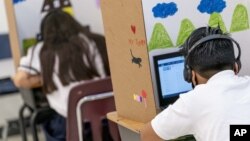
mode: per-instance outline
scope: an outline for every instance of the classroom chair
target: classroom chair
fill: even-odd
[[[112,92],[112,83],[110,77],[98,80],[91,80],[85,83],[79,85],[75,87],[70,91],[68,107],[67,130],[67,141],[83,141],[83,133],[84,133],[82,125],[84,126],[86,122],[90,123],[92,134],[93,141],[102,141],[103,132],[102,127],[103,127],[102,122],[104,118],[105,120],[107,112],[115,111],[115,107],[114,100]],[[113,140],[114,141],[121,141],[117,125],[113,122],[109,122],[109,132]]]
[[[22,138],[22,141],[27,141],[26,127],[24,113],[25,109],[27,109],[29,110],[31,114],[29,120],[29,124],[31,128],[31,130],[33,141],[38,141],[37,125],[43,122],[47,119],[50,118],[51,115],[53,115],[54,111],[50,108],[46,98],[45,94],[43,94],[41,88],[27,89],[22,89],[21,87],[20,92],[21,94],[24,102],[23,106],[20,108],[19,112],[19,116],[20,130]]]

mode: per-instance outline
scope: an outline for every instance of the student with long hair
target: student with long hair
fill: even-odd
[[[49,132],[46,133],[47,140],[52,141],[65,141],[65,118],[67,114],[67,106],[69,93],[71,88],[81,83],[83,83],[87,80],[96,79],[107,76],[107,70],[105,70],[106,65],[104,65],[101,53],[96,46],[95,42],[86,36],[84,28],[70,15],[60,10],[54,10],[47,14],[43,19],[41,25],[41,37],[42,41],[36,44],[36,46],[29,49],[27,56],[22,57],[20,61],[20,65],[16,74],[13,79],[16,86],[23,88],[32,88],[41,86],[45,94],[52,109],[53,109],[59,114],[44,127],[48,130],[64,130],[62,131],[58,131],[57,135],[53,135]]]

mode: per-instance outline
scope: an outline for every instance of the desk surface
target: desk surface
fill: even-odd
[[[119,125],[120,125],[139,134],[140,132],[140,131],[145,124],[145,123],[135,121],[127,119],[123,117],[118,116],[117,112],[115,111],[116,112],[111,112],[107,114],[107,118],[112,121],[118,124]]]
[[[117,112],[115,111],[116,112],[111,112],[107,114],[107,118],[112,121],[118,124],[119,125],[124,127],[128,129],[133,131],[134,132],[139,134],[142,128],[145,124],[145,123],[135,121],[127,119],[127,118],[122,117],[118,116]],[[195,141],[194,137],[192,135],[189,135],[185,136],[178,138],[172,141]]]

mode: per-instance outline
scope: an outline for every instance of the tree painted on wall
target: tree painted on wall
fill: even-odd
[[[215,12],[211,14],[209,21],[209,26],[214,27],[218,27],[219,26],[222,30],[224,33],[228,31],[227,30],[225,24],[226,23],[224,23],[222,18],[221,15]]]
[[[177,46],[178,46],[182,45],[192,32],[195,28],[191,21],[188,19],[183,19],[181,23],[181,24],[177,40],[176,45]]]
[[[173,47],[175,47],[174,46],[164,26],[160,23],[156,23],[154,26],[153,32],[152,32],[150,41],[148,46],[149,50],[150,51],[154,49],[164,48]],[[173,2],[169,2],[171,3],[157,3],[152,9],[153,16],[156,18],[160,18],[165,19],[176,14],[177,10],[178,12],[177,4]]]
[[[154,26],[153,32],[149,43],[149,51],[153,50],[154,49],[165,48],[172,47],[174,46],[164,26],[160,23],[156,23]]]
[[[222,19],[220,14],[218,13],[221,13],[226,7],[226,2],[223,0],[201,0],[200,3],[197,8],[201,13],[205,13],[210,14],[209,25],[213,27],[217,27],[220,26],[224,32],[226,32],[226,28],[224,23]]]
[[[242,4],[238,4],[234,10],[230,30],[226,26],[222,17],[221,14],[227,6],[227,1],[225,0],[200,0],[200,2],[197,7],[198,11],[203,14],[209,14],[210,16],[208,23],[209,26],[214,27],[220,27],[224,33],[229,32],[236,32],[248,29],[250,28],[249,25],[248,12],[246,7]],[[160,23],[155,23],[153,31],[150,39],[149,46],[149,51],[160,48],[166,48],[178,46],[182,45],[195,28],[191,20],[186,18],[181,21],[181,23],[178,35],[176,42],[176,45],[173,44],[171,39],[167,31],[166,32],[166,27]],[[164,19],[174,15],[178,12],[178,8],[176,3],[172,2],[168,3],[159,3],[153,7],[152,11],[154,15],[152,15],[156,18],[160,18]]]
[[[238,4],[235,9],[233,14],[230,30],[230,32],[236,32],[244,30],[249,29],[249,22],[247,8],[243,5],[242,4]]]

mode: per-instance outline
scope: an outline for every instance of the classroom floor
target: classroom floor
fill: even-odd
[[[12,134],[8,136],[6,140],[2,140],[4,139],[0,137],[0,141],[20,141],[22,140],[21,136],[19,132],[19,128],[17,124],[18,118],[18,114],[20,106],[24,103],[23,102],[21,96],[19,93],[15,93],[13,94],[5,95],[0,97],[0,126],[1,128],[5,128],[8,122],[9,124],[9,134]],[[39,136],[39,141],[45,141],[45,139],[44,134],[43,134],[40,129]],[[31,132],[30,134],[28,131],[28,140],[32,140]],[[2,133],[1,131],[1,135],[2,137]]]
[[[11,136],[7,138],[7,141],[21,141],[22,137],[21,139],[21,135],[14,135],[16,136]],[[39,141],[45,141],[45,138],[43,133],[41,131],[38,135],[39,139]],[[31,134],[28,134],[28,136],[27,140],[32,140],[32,138]]]

